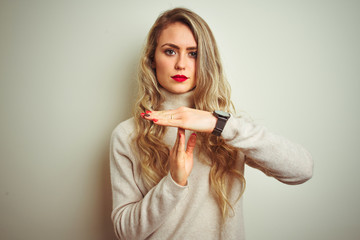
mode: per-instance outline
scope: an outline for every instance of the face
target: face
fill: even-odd
[[[197,44],[193,35],[189,27],[183,23],[177,22],[172,24],[171,24],[162,30],[157,42],[157,46],[155,51],[154,66],[156,70],[156,76],[158,81],[161,86],[170,92],[175,93],[184,93],[193,89],[196,85],[196,68]]]

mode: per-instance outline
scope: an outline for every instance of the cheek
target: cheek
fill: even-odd
[[[159,73],[164,71],[165,67],[164,62],[158,59],[156,62],[156,72]]]
[[[191,69],[194,76],[196,76],[196,62],[192,65],[192,69]]]
[[[162,54],[158,52],[155,52],[155,64],[156,72],[160,72],[164,71],[165,68],[166,70],[166,60]]]
[[[162,72],[166,71],[166,70],[168,67],[169,63],[167,59],[161,56],[155,56],[155,64],[156,62],[155,66],[157,73]]]

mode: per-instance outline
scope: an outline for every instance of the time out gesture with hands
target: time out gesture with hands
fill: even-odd
[[[144,119],[152,121],[158,125],[174,127],[178,127],[178,132],[175,144],[174,145],[170,152],[169,161],[170,169],[170,173],[174,181],[183,186],[187,185],[187,179],[191,172],[193,165],[193,152],[196,145],[196,135],[194,132],[189,139],[185,150],[185,129],[197,132],[206,132],[211,133],[215,127],[217,119],[211,112],[204,111],[185,107],[181,107],[174,110],[155,111],[151,112],[149,111],[141,114]]]

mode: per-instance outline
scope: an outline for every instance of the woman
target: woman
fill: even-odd
[[[268,175],[288,184],[299,184],[311,178],[313,165],[310,155],[305,149],[281,137],[270,133],[262,127],[256,125],[244,118],[231,115],[230,87],[224,77],[216,42],[206,22],[193,12],[182,8],[177,8],[168,11],[159,16],[149,33],[138,74],[139,92],[133,118],[119,124],[113,132],[111,144],[111,174],[113,197],[113,208],[112,217],[116,234],[119,239],[244,239],[241,196],[245,188],[244,169],[245,163],[259,169]]]

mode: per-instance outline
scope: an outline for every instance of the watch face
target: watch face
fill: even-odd
[[[218,114],[216,115],[222,116],[228,118],[230,117],[230,114],[229,113],[218,110],[215,110],[214,113]]]

